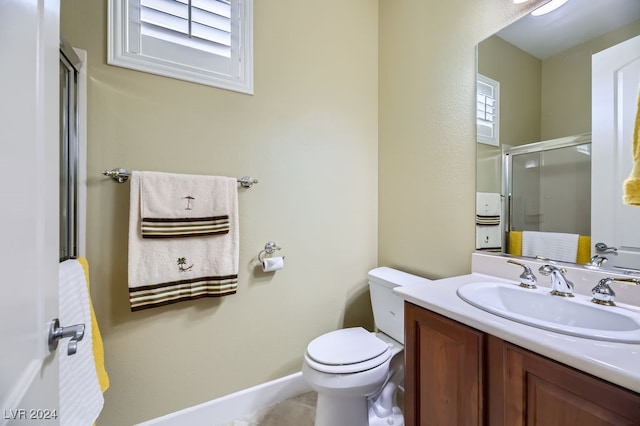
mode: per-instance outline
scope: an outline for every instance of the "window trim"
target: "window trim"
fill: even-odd
[[[135,0],[108,0],[108,64],[177,79],[252,95],[254,91],[253,82],[253,0],[236,0],[240,8],[239,12],[240,26],[239,36],[241,40],[235,40],[240,45],[231,47],[239,51],[239,63],[237,67],[237,75],[233,75],[190,67],[186,64],[174,64],[127,50],[129,32],[128,9],[130,2]]]

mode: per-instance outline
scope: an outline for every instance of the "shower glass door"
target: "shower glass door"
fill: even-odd
[[[505,216],[508,220],[508,231],[535,231],[572,233],[586,236],[590,235],[591,149],[591,135],[580,135],[510,148],[505,154],[505,183],[508,196],[507,211]]]

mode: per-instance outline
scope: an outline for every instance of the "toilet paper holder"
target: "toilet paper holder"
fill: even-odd
[[[281,249],[275,242],[271,241],[270,241],[265,244],[265,245],[264,249],[259,252],[258,256],[258,260],[262,263],[264,258],[264,255],[267,254],[271,255],[272,254],[276,251]],[[284,260],[284,255],[283,258]]]

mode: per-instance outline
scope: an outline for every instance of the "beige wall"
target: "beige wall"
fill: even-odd
[[[522,145],[540,140],[541,116],[542,61],[496,36],[492,36],[478,44],[478,72],[488,77],[500,82],[500,145]],[[501,192],[502,148],[481,144],[477,144],[477,192]]]
[[[524,5],[514,5],[513,0],[493,0],[489,1],[457,0],[442,2],[419,0],[381,0],[380,4],[379,173],[379,262],[429,277],[442,277],[468,273],[470,269],[470,255],[475,248],[474,226],[476,170],[475,113],[476,47],[478,43],[543,1],[530,2]]]
[[[619,43],[640,33],[640,19],[630,24],[560,53],[543,61],[542,74],[543,85],[542,90],[542,108],[541,131],[542,141],[571,135],[586,133],[591,131],[591,58],[593,54]]]
[[[478,72],[500,82],[501,119],[500,126],[500,144],[519,145],[540,141],[540,135],[542,74],[542,61],[526,52],[496,36],[492,36],[478,45]]]
[[[478,49],[478,69],[480,73],[501,82],[502,119],[501,124],[501,143],[517,145],[591,132],[591,59],[592,55],[640,33],[640,20],[623,27],[547,58],[540,60],[495,36],[489,38],[481,42]],[[484,151],[479,147],[479,152],[485,157]]]
[[[377,264],[378,66],[378,6],[375,0],[288,1],[284,0],[255,1],[255,96],[249,96],[106,65],[106,0],[63,0],[62,32],[73,45],[89,51],[88,150],[88,257],[91,267],[92,295],[104,338],[107,368],[112,381],[98,425],[130,425],[299,371],[307,342],[324,332],[349,325],[373,326],[365,273]],[[112,168],[236,176],[250,175],[260,179],[259,185],[239,192],[240,216],[240,277],[238,294],[220,299],[204,299],[133,313],[129,312],[127,294],[127,262],[128,184],[117,184],[101,176],[100,171]],[[286,256],[286,268],[274,275],[257,272],[253,260],[269,239],[277,242]]]

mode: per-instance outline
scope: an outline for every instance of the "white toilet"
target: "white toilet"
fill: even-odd
[[[427,279],[385,267],[370,270],[368,275],[372,306],[377,333],[372,333],[360,327],[343,329],[330,332],[318,337],[309,343],[303,361],[302,374],[309,386],[318,393],[315,426],[404,426],[404,418],[396,402],[396,392],[404,377],[404,308],[402,298],[393,293],[392,287],[428,283]]]

